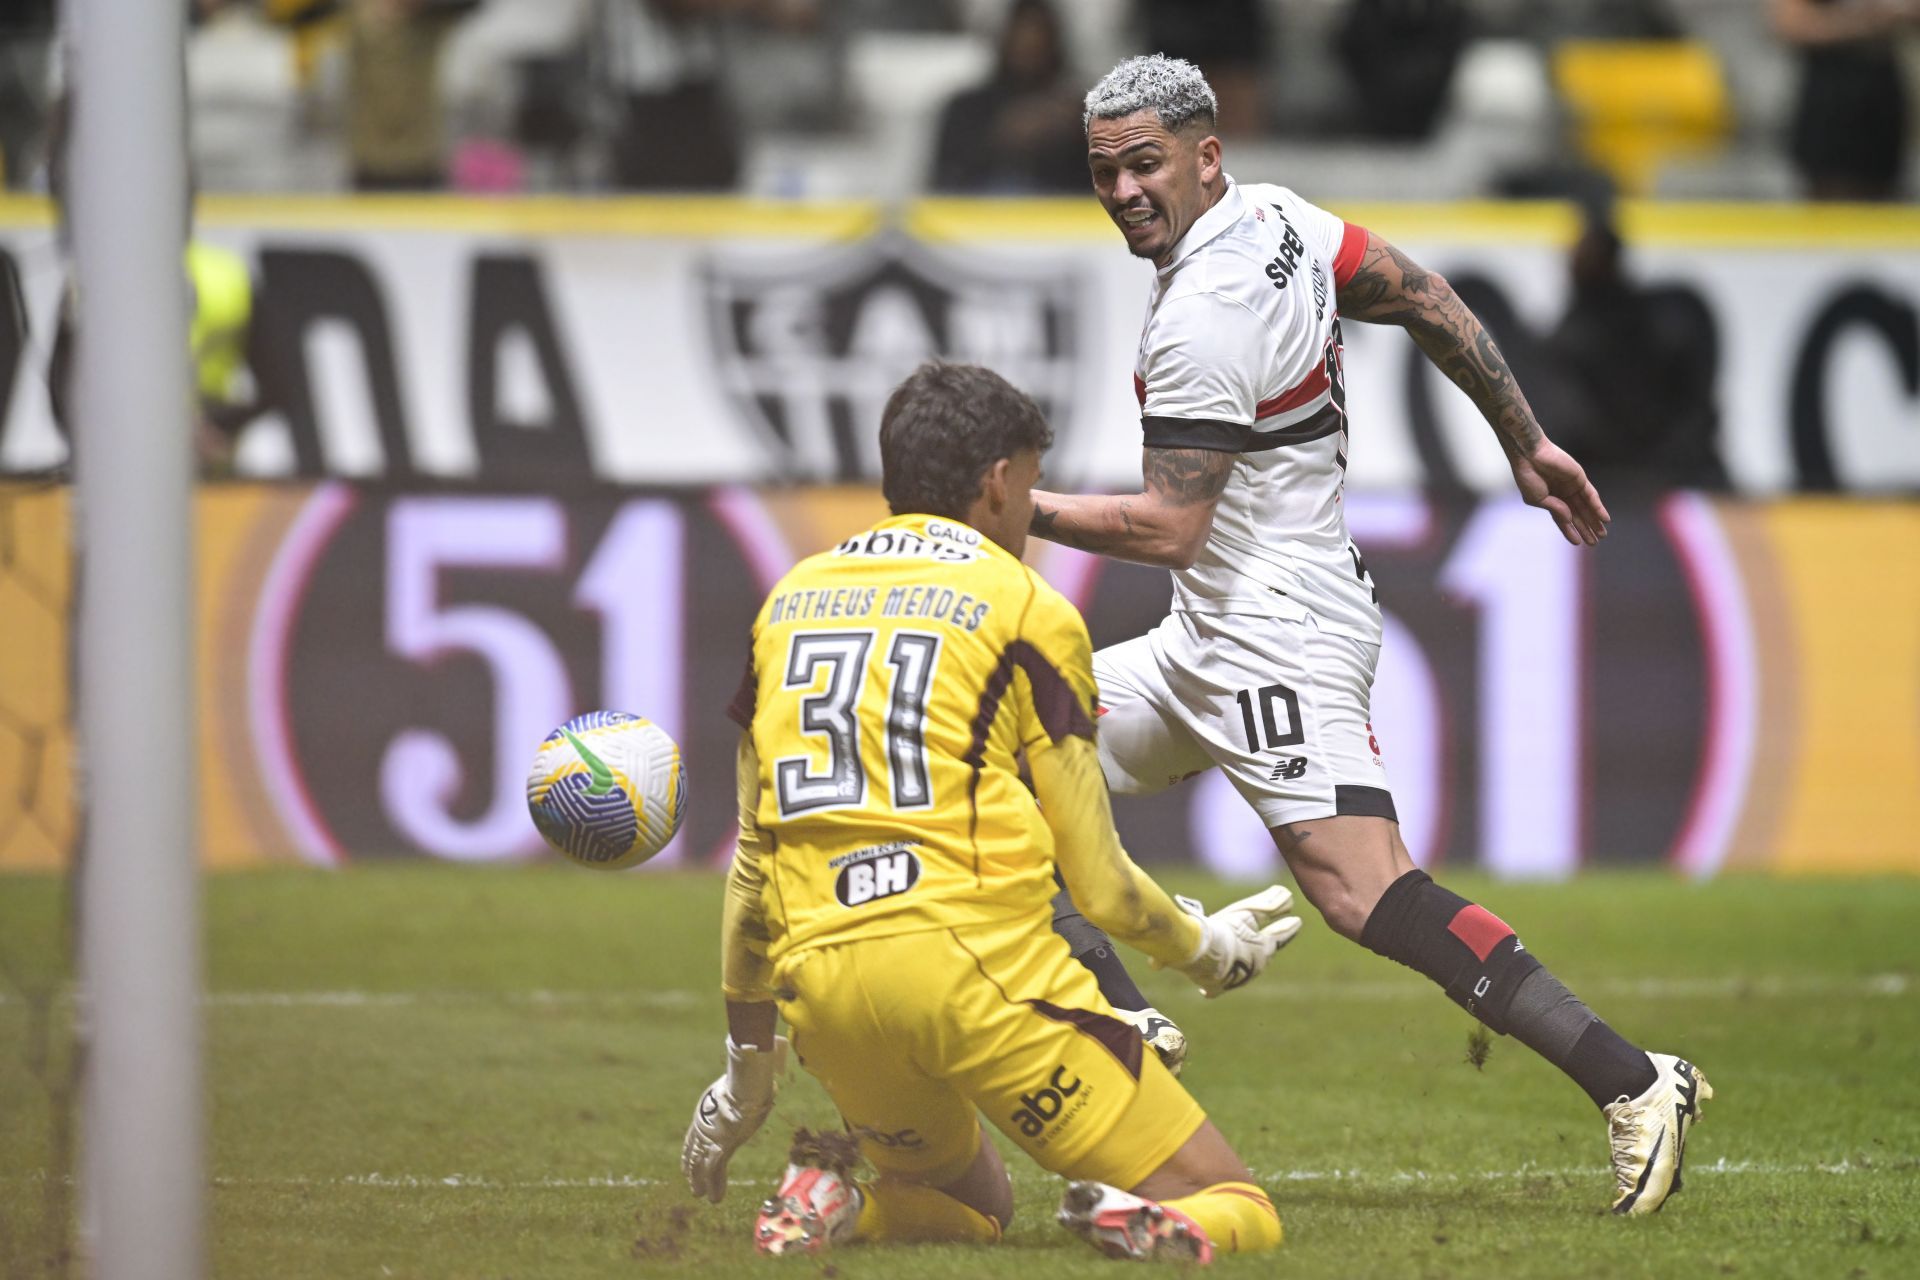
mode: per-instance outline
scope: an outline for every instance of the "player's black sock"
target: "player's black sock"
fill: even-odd
[[[1131,1011],[1147,1008],[1149,1003],[1130,976],[1105,933],[1082,916],[1063,887],[1053,898],[1053,927],[1067,943],[1074,958],[1092,973],[1103,995],[1114,1008]]]
[[[1114,1008],[1119,1010],[1136,1011],[1147,1008],[1150,1003],[1140,991],[1111,945],[1103,945],[1084,952],[1076,953],[1074,958],[1093,974],[1103,995]]]
[[[1507,1013],[1510,1033],[1564,1071],[1602,1108],[1621,1097],[1636,1097],[1654,1083],[1657,1073],[1646,1053],[1621,1037],[1542,966],[1522,980]]]
[[[1647,1053],[1623,1038],[1596,1015],[1562,1067],[1588,1094],[1597,1106],[1604,1107],[1623,1097],[1631,1099],[1641,1095],[1657,1081],[1658,1073]]]
[[[1567,1073],[1600,1105],[1643,1092],[1656,1076],[1647,1056],[1613,1032],[1526,951],[1514,931],[1491,912],[1433,883],[1425,873],[1414,869],[1401,877],[1381,896],[1362,931],[1362,945],[1428,976],[1492,1031],[1515,1036]]]

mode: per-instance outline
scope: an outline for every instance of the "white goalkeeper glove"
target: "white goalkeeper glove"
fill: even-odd
[[[1191,978],[1209,1000],[1244,984],[1261,972],[1277,950],[1291,940],[1303,925],[1300,917],[1287,914],[1292,905],[1292,894],[1286,887],[1276,884],[1208,915],[1199,901],[1176,895],[1178,906],[1199,919],[1202,930],[1200,945],[1186,963],[1171,966]]]
[[[726,1197],[726,1169],[733,1154],[757,1132],[771,1112],[780,1075],[784,1070],[789,1047],[786,1037],[775,1036],[773,1049],[766,1051],[738,1045],[729,1037],[727,1043],[728,1070],[702,1093],[683,1145],[682,1166],[692,1194],[718,1204]]]

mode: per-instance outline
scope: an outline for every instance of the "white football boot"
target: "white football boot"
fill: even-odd
[[[1057,1215],[1058,1222],[1109,1257],[1128,1260],[1181,1262],[1205,1265],[1213,1260],[1213,1246],[1202,1228],[1182,1212],[1098,1182],[1083,1181],[1070,1184]]]
[[[1611,1208],[1614,1214],[1643,1215],[1659,1211],[1669,1195],[1681,1191],[1684,1148],[1689,1130],[1714,1092],[1703,1073],[1689,1062],[1670,1054],[1648,1054],[1657,1074],[1656,1082],[1637,1098],[1622,1097],[1603,1108],[1608,1122],[1612,1165],[1618,1192]]]
[[[853,1180],[849,1155],[828,1144],[838,1135],[812,1135],[803,1129],[797,1134],[779,1190],[761,1205],[753,1235],[758,1252],[771,1255],[791,1253],[814,1254],[844,1243],[852,1236],[862,1204],[862,1194]],[[850,1147],[852,1139],[841,1139]]]
[[[1137,1028],[1146,1044],[1152,1049],[1171,1073],[1177,1077],[1181,1072],[1188,1055],[1188,1041],[1183,1031],[1171,1020],[1153,1007],[1138,1010],[1115,1009],[1114,1014]]]

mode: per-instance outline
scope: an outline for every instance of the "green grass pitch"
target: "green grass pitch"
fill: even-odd
[[[1051,1224],[1060,1184],[1012,1153],[1019,1217],[1000,1248],[858,1247],[815,1261],[760,1262],[747,1241],[752,1208],[776,1175],[790,1128],[833,1120],[824,1096],[804,1075],[792,1078],[766,1131],[735,1161],[733,1194],[721,1208],[691,1202],[677,1172],[679,1141],[697,1093],[722,1065],[717,969],[718,876],[597,875],[558,866],[484,870],[416,864],[223,875],[207,884],[210,1243],[218,1277],[521,1277],[799,1274],[856,1277],[1094,1276],[1116,1269]],[[1596,876],[1562,885],[1497,885],[1459,875],[1448,882],[1514,922],[1531,948],[1632,1039],[1697,1059],[1718,1091],[1690,1145],[1686,1192],[1651,1220],[1610,1219],[1603,1122],[1574,1087],[1511,1040],[1496,1040],[1483,1069],[1467,1062],[1468,1019],[1419,978],[1334,937],[1315,919],[1257,985],[1213,1003],[1138,965],[1148,992],[1188,1028],[1196,1048],[1186,1080],[1274,1196],[1289,1237],[1279,1258],[1224,1259],[1224,1275],[1505,1277],[1724,1276],[1894,1277],[1920,1274],[1920,882],[1811,883],[1737,879],[1695,885],[1655,876]],[[40,1278],[49,1190],[44,1083],[34,1069],[34,995],[54,974],[61,887],[50,878],[0,878],[0,1276]],[[1223,886],[1179,875],[1172,886],[1221,901]]]

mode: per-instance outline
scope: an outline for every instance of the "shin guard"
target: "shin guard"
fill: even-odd
[[[1395,881],[1376,904],[1362,931],[1361,943],[1370,950],[1416,970],[1440,985],[1448,996],[1496,1033],[1507,1034],[1510,1024],[1508,1015],[1516,990],[1541,963],[1525,950],[1514,931],[1489,911],[1437,885],[1423,871],[1412,870]]]

